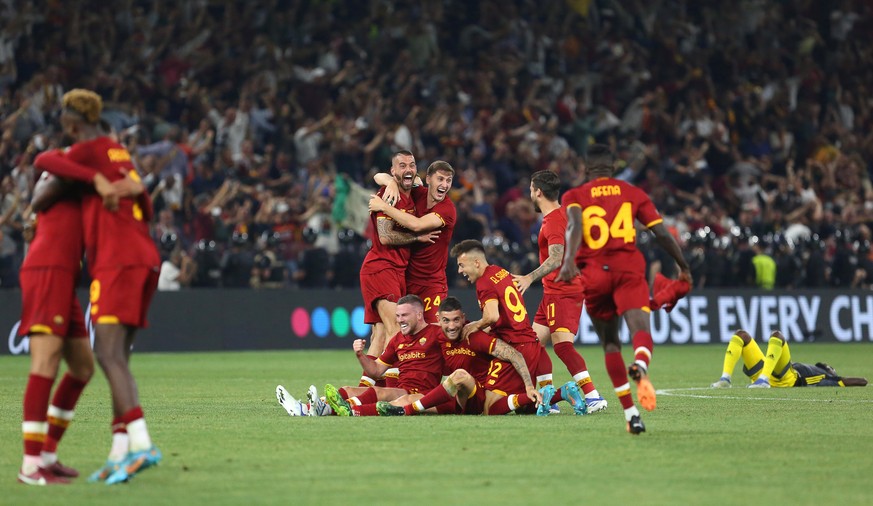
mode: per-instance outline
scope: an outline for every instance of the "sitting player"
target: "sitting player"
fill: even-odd
[[[741,356],[744,363],[743,371],[751,380],[750,388],[821,386],[841,387],[854,386],[866,386],[868,381],[864,378],[838,376],[833,368],[826,364],[820,362],[813,365],[802,363],[792,363],[787,341],[781,332],[777,330],[772,333],[769,339],[766,357],[762,352],[758,345],[749,333],[743,330],[737,330],[730,340],[725,355],[722,377],[711,385],[712,388],[731,388],[731,373]]]

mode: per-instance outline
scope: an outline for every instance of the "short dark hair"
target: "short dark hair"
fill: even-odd
[[[531,183],[535,189],[541,190],[546,199],[553,201],[557,201],[560,193],[561,182],[559,176],[550,170],[540,170],[531,175]]]
[[[407,150],[399,150],[392,154],[391,160],[393,164],[395,159],[399,156],[412,156],[414,157],[413,153]]]
[[[427,177],[432,175],[439,171],[448,172],[454,176],[455,172],[454,168],[447,162],[441,160],[437,160],[430,164],[427,169],[426,173]]]
[[[472,239],[468,239],[460,242],[453,247],[451,251],[451,254],[454,258],[472,251],[478,251],[483,255],[485,254],[485,250],[483,245],[480,241]]]
[[[408,304],[417,305],[423,309],[424,305],[423,301],[418,295],[412,294],[408,294],[403,296],[397,301],[397,305]]]
[[[589,147],[586,158],[586,164],[587,170],[602,170],[607,169],[611,172],[614,170],[615,158],[611,149],[607,146],[603,144],[595,144]]]
[[[461,310],[463,309],[460,301],[457,297],[451,296],[447,296],[442,302],[439,307],[439,312],[445,311],[447,312]]]

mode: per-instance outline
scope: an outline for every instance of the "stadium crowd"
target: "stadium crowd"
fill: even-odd
[[[367,240],[341,225],[333,211],[338,176],[374,189],[373,173],[388,169],[393,151],[412,150],[421,168],[438,159],[448,160],[457,170],[452,196],[459,212],[453,240],[481,239],[494,261],[516,273],[537,265],[536,238],[539,221],[529,197],[529,175],[544,168],[558,173],[566,189],[580,184],[580,161],[593,141],[609,144],[621,159],[620,177],[645,189],[685,248],[697,287],[873,287],[873,253],[870,248],[873,213],[873,106],[868,88],[873,81],[873,13],[867,1],[847,0],[837,2],[746,0],[736,2],[568,0],[564,2],[450,0],[427,2],[373,0],[358,2],[256,0],[248,2],[88,1],[0,1],[0,288],[14,287],[31,232],[28,208],[35,177],[32,160],[40,151],[64,146],[57,124],[62,93],[78,86],[98,91],[105,102],[103,117],[132,154],[157,207],[151,234],[179,276],[163,287],[355,287]],[[675,275],[675,264],[642,240],[652,270]],[[448,267],[450,285],[462,284],[451,261]]]

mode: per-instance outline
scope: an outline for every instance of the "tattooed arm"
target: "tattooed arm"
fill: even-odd
[[[531,284],[544,277],[553,271],[560,267],[564,253],[564,244],[550,244],[548,248],[549,256],[540,266],[528,274],[523,276],[513,275],[513,280],[520,293],[524,294]]]
[[[381,218],[377,220],[377,230],[380,242],[385,245],[398,246],[406,245],[418,242],[433,243],[435,239],[439,234],[439,231],[434,231],[422,234],[416,234],[398,231],[394,227],[394,221],[386,218]]]
[[[515,369],[521,377],[525,385],[528,397],[536,401],[537,405],[542,404],[542,397],[533,384],[531,377],[523,356],[516,349],[499,339],[494,339],[494,347],[491,352],[491,356],[510,363]]]

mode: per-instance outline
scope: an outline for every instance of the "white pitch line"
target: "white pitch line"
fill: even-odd
[[[810,402],[834,402],[857,403],[873,403],[873,399],[840,399],[836,398],[824,399],[810,399],[770,397],[751,397],[723,395],[710,395],[683,393],[687,392],[705,390],[715,390],[707,387],[692,387],[690,388],[660,389],[655,390],[657,395],[673,396],[704,399],[721,399],[744,400],[783,401]]]

